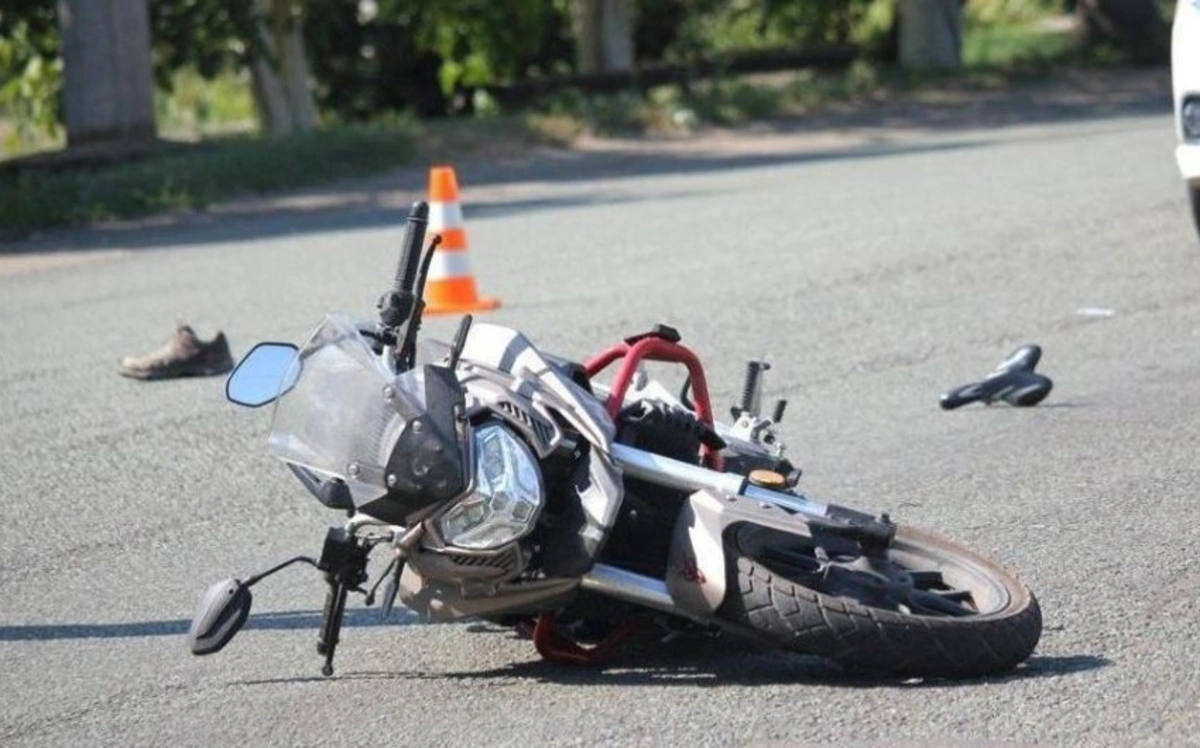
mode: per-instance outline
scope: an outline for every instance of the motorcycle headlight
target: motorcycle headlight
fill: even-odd
[[[450,508],[438,521],[438,527],[446,543],[463,548],[484,550],[496,548],[522,537],[533,528],[544,501],[544,493],[539,469],[535,457],[527,445],[503,425],[492,423],[477,429],[474,434],[475,484],[473,491]]]

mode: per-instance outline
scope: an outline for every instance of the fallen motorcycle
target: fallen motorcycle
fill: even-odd
[[[294,563],[309,564],[322,572],[328,588],[317,645],[330,676],[350,593],[361,594],[388,613],[396,600],[433,622],[477,617],[526,631],[543,658],[569,663],[599,662],[625,639],[640,632],[668,638],[688,631],[748,637],[848,664],[905,676],[970,677],[1007,671],[1031,655],[1041,633],[1041,613],[1032,592],[996,564],[944,538],[861,512],[815,501],[796,490],[800,471],[786,457],[778,429],[785,403],[762,413],[761,363],[752,361],[732,425],[716,422],[702,365],[669,326],[631,337],[582,364],[540,352],[521,332],[464,318],[452,343],[419,340],[425,280],[439,237],[424,245],[428,206],[417,202],[410,213],[395,285],[379,300],[379,321],[357,323],[342,315],[329,315],[304,345],[260,343],[243,359],[227,381],[228,399],[252,407],[275,404],[268,447],[321,503],[349,517],[328,531],[319,557],[298,556],[253,577],[221,581],[205,591],[187,637],[192,652],[201,656],[223,649],[248,618],[252,585]],[[646,361],[674,363],[687,369],[683,391],[677,394],[645,376]],[[386,566],[369,586],[368,560],[373,551],[385,556]],[[607,388],[596,376],[620,362]]]

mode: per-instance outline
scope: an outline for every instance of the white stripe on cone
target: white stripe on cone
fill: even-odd
[[[429,229],[433,231],[450,228],[460,228],[464,225],[461,204],[457,202],[445,202],[435,201],[430,204]]]
[[[465,251],[451,251],[439,249],[434,252],[431,263],[428,278],[432,280],[444,279],[471,275],[468,258]]]

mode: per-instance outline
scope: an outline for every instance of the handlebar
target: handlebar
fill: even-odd
[[[415,288],[429,215],[429,204],[423,201],[414,203],[407,217],[407,224],[400,258],[391,290],[380,299],[378,304],[381,326],[392,334],[409,319],[417,302]]]
[[[423,201],[413,203],[408,217],[402,251],[392,290],[397,293],[413,293],[429,216],[429,204]]]

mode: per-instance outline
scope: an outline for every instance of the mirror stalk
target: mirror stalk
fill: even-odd
[[[316,560],[310,557],[301,555],[288,560],[266,571],[248,578],[243,584],[247,588],[251,587],[260,581],[295,563],[307,563],[315,568],[319,565]]]

